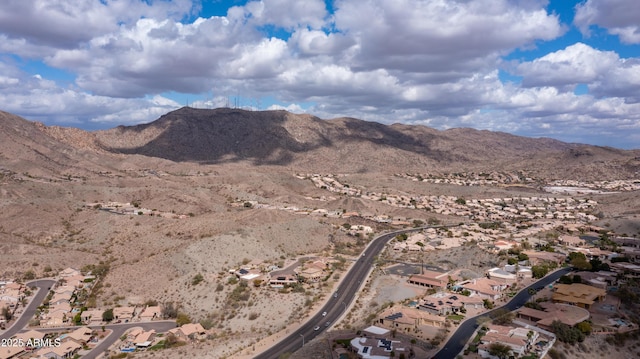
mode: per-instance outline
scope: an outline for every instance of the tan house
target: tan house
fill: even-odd
[[[596,302],[600,302],[604,300],[606,296],[606,290],[588,285],[584,284],[556,284],[554,292],[552,295],[553,302],[575,305],[582,308],[588,309]]]
[[[559,321],[570,326],[573,326],[590,318],[590,313],[585,309],[571,305],[546,302],[540,303],[544,310],[539,310],[527,307],[523,307],[518,310],[516,314],[519,319],[528,321],[534,323],[538,327],[549,330],[554,321]]]
[[[446,318],[431,314],[414,308],[402,307],[391,307],[382,312],[377,318],[374,324],[393,329],[408,331],[416,329],[420,326],[427,325],[437,327],[444,327],[446,320]]]
[[[282,287],[285,285],[298,283],[298,278],[294,275],[276,275],[270,277],[269,284],[270,286],[275,288]]]
[[[85,276],[81,275],[76,275],[68,277],[64,279],[66,283],[66,285],[75,288],[81,288],[84,284]]]
[[[26,343],[30,340],[40,340],[44,339],[46,335],[45,333],[34,330],[30,330],[25,332],[24,332],[14,335],[14,339],[15,338],[22,341]]]
[[[152,320],[161,318],[162,314],[162,308],[159,306],[147,306],[139,315],[140,320],[143,321],[150,321]]]
[[[307,282],[317,282],[321,280],[325,275],[325,271],[322,269],[315,267],[306,267],[299,271],[298,272],[298,276],[303,280]]]
[[[189,323],[177,328],[169,330],[169,332],[174,334],[178,338],[183,340],[192,339],[199,339],[206,335],[206,331],[201,324],[197,323]]]
[[[447,315],[457,313],[463,308],[468,309],[478,309],[483,308],[484,304],[482,299],[479,297],[469,297],[459,294],[449,294],[440,293],[433,295],[424,297],[419,303],[417,308],[432,314],[444,316]]]
[[[545,263],[554,263],[560,266],[565,262],[566,257],[567,256],[561,253],[540,251],[523,251],[529,258],[529,263],[532,265],[537,265]]]
[[[97,323],[102,322],[102,318],[103,312],[104,311],[92,309],[94,310],[88,310],[81,313],[82,322],[86,324],[93,324]]]
[[[71,312],[72,308],[69,302],[64,302],[64,301],[59,304],[55,304],[50,306],[49,310],[50,312],[57,311],[62,311],[67,313]]]
[[[81,327],[69,333],[61,339],[64,342],[70,340],[74,341],[82,346],[87,344],[91,339],[93,335],[93,331],[87,327]]]
[[[149,331],[144,331],[138,334],[133,341],[134,345],[136,345],[136,347],[148,347],[152,344],[156,334],[156,330],[151,330]]]
[[[132,321],[136,314],[136,308],[134,307],[117,307],[113,308],[113,316],[114,320],[119,321],[126,323]]]
[[[489,348],[492,343],[500,343],[509,347],[512,353],[517,357],[523,356],[526,352],[538,338],[539,334],[535,331],[530,330],[518,327],[518,328],[507,327],[495,325],[490,325],[486,334],[481,338],[481,342],[478,346],[478,353],[484,358],[490,357]]]
[[[410,284],[416,285],[424,287],[440,289],[446,289],[448,282],[448,272],[443,273],[439,272],[429,271],[425,271],[424,273],[411,275],[407,281]]]
[[[66,325],[69,320],[68,314],[69,315],[68,311],[62,310],[55,310],[50,312],[44,316],[44,322],[41,322],[43,326],[50,327],[54,327]]]
[[[72,296],[71,294],[64,292],[66,293],[56,293],[51,299],[49,303],[51,305],[58,305],[64,303],[65,303],[69,304]]]
[[[78,351],[83,347],[77,343],[73,341],[66,341],[68,342],[61,343],[60,346],[46,346],[36,351],[39,356],[43,358],[54,359],[66,359],[73,358]]]
[[[7,359],[16,358],[26,351],[24,347],[16,346],[3,346],[1,347],[0,348],[0,359]]]
[[[494,300],[500,298],[501,294],[504,289],[508,288],[508,285],[503,282],[499,282],[492,279],[486,278],[479,278],[464,282],[459,284],[460,287],[470,292],[472,296],[477,296],[481,298],[489,299]]]
[[[564,245],[570,247],[583,247],[586,243],[587,242],[577,236],[563,235],[558,238],[558,240],[559,244]]]

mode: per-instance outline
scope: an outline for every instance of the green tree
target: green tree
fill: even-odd
[[[82,325],[82,318],[81,313],[78,313],[74,316],[73,320],[76,326],[77,325]]]
[[[106,322],[111,322],[114,318],[113,309],[108,309],[104,311],[102,315],[102,320]]]
[[[28,270],[23,276],[23,280],[25,280],[26,281],[35,279],[36,277],[35,273],[31,270]]]
[[[202,274],[198,273],[192,279],[191,283],[193,286],[197,285],[203,281],[204,281],[204,278]]]
[[[173,302],[165,302],[162,309],[162,314],[163,318],[176,318],[178,314],[178,311],[176,307]]]
[[[563,275],[558,279],[559,283],[564,284],[572,284],[573,282],[573,281],[570,276],[565,275]]]
[[[181,312],[180,311],[177,315],[176,319],[176,323],[178,326],[182,326],[182,325],[191,323],[191,319],[188,314]]]
[[[576,327],[578,329],[583,333],[586,335],[589,335],[592,331],[592,327],[590,323],[586,321],[584,321],[577,324]]]
[[[2,308],[2,314],[1,312],[2,318],[4,318],[7,322],[10,321],[12,319],[13,315],[9,308],[6,306]]]
[[[571,327],[568,325],[556,320],[552,322],[551,326],[551,330],[557,337],[559,341],[570,344],[574,344],[578,342],[582,342],[585,338],[585,334],[579,329],[575,327]]]
[[[506,309],[498,309],[494,312],[494,316],[493,323],[505,326],[511,324],[515,316],[514,314]]]
[[[570,264],[577,269],[589,271],[593,268],[591,264],[582,253],[579,254],[582,254],[582,257],[577,257],[573,259],[570,260]]]
[[[542,278],[549,272],[549,270],[548,266],[544,265],[533,265],[531,271],[532,269],[532,276],[537,279]]]
[[[489,353],[494,356],[496,356],[501,359],[505,359],[508,358],[511,351],[511,348],[507,345],[498,342],[494,342],[489,345]]]

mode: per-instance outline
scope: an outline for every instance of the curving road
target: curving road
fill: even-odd
[[[39,289],[25,309],[19,318],[15,321],[13,325],[0,334],[0,339],[9,339],[23,329],[35,315],[37,309],[42,303],[49,292],[49,290],[56,282],[56,280],[50,279],[41,279],[25,283],[28,288],[35,287],[39,288]]]
[[[395,231],[379,236],[372,240],[361,256],[353,265],[340,284],[337,290],[319,312],[299,328],[270,348],[254,358],[259,359],[274,359],[285,353],[292,353],[301,348],[303,344],[311,340],[327,329],[326,322],[334,323],[344,313],[354,299],[356,294],[362,282],[365,281],[377,255],[383,250],[388,241],[389,241],[398,234],[418,231],[428,228],[443,227],[441,226],[429,226]],[[326,316],[322,316],[321,312],[327,312]],[[314,331],[315,326],[320,328]]]
[[[445,344],[443,348],[437,352],[433,359],[446,359],[455,358],[464,348],[466,344],[478,327],[477,319],[481,317],[488,317],[492,318],[496,311],[503,308],[512,311],[520,308],[528,301],[531,296],[527,291],[531,288],[536,289],[540,287],[546,286],[554,282],[562,276],[567,274],[572,270],[570,266],[556,271],[548,275],[536,282],[518,292],[510,301],[503,306],[468,319],[463,322]]]

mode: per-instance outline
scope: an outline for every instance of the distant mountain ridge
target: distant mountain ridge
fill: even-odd
[[[640,152],[578,144],[571,144],[547,138],[534,139],[502,133],[464,128],[439,131],[428,127],[399,124],[387,125],[350,118],[325,120],[306,114],[298,115],[283,111],[253,111],[225,108],[208,110],[185,107],[165,114],[151,123],[133,126],[119,126],[113,129],[90,132],[75,129],[35,124],[6,113],[2,113],[2,133],[13,133],[13,143],[16,148],[34,142],[52,151],[87,156],[137,155],[179,162],[194,162],[202,164],[245,163],[255,165],[284,166],[308,171],[355,172],[363,171],[404,172],[423,172],[474,170],[515,170],[522,169],[575,176],[635,176],[640,170]]]

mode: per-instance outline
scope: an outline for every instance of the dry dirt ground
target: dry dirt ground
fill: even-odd
[[[243,164],[204,165],[155,163],[128,158],[117,164],[119,170],[109,173],[70,173],[68,177],[49,178],[32,169],[25,168],[20,180],[6,176],[0,179],[0,278],[17,278],[32,270],[36,276],[50,276],[67,267],[79,268],[101,262],[109,264],[110,269],[96,303],[99,308],[137,304],[150,300],[174,302],[194,320],[210,319],[216,339],[169,351],[167,355],[193,353],[193,357],[225,357],[282,328],[292,320],[298,320],[307,300],[315,300],[326,288],[314,289],[304,293],[281,294],[269,288],[248,288],[250,298],[231,310],[226,301],[237,285],[228,284],[229,269],[236,268],[246,259],[259,259],[267,263],[290,262],[302,254],[330,252],[332,242],[350,243],[352,252],[357,252],[356,240],[337,229],[345,220],[307,216],[279,210],[245,208],[236,204],[248,201],[277,205],[365,212],[426,220],[436,216],[428,212],[390,207],[378,202],[362,200],[328,192],[315,187],[311,182],[295,178],[295,169],[247,166]],[[376,192],[424,194],[455,194],[467,197],[493,197],[531,194],[528,189],[476,188],[418,183],[386,173],[353,173],[341,181]],[[492,266],[495,259],[476,248],[465,246],[449,251],[436,251],[404,259],[450,269],[454,263],[468,263],[467,269],[478,272]],[[607,220],[611,229],[622,228],[629,234],[639,231],[636,213],[628,209],[639,208],[639,196],[635,193],[624,196],[600,197],[603,209],[616,214],[617,218]],[[180,219],[133,215],[120,215],[84,206],[88,203],[127,202],[137,201],[141,207],[186,216]],[[191,284],[196,274],[202,274],[204,281],[196,285]],[[161,353],[144,353],[140,357],[164,357]],[[322,196],[334,196],[330,201],[312,200]],[[360,307],[365,308],[371,305],[363,299]],[[251,313],[260,313],[255,319],[249,319]],[[375,302],[382,304],[384,292]],[[459,219],[438,217],[453,222]]]

